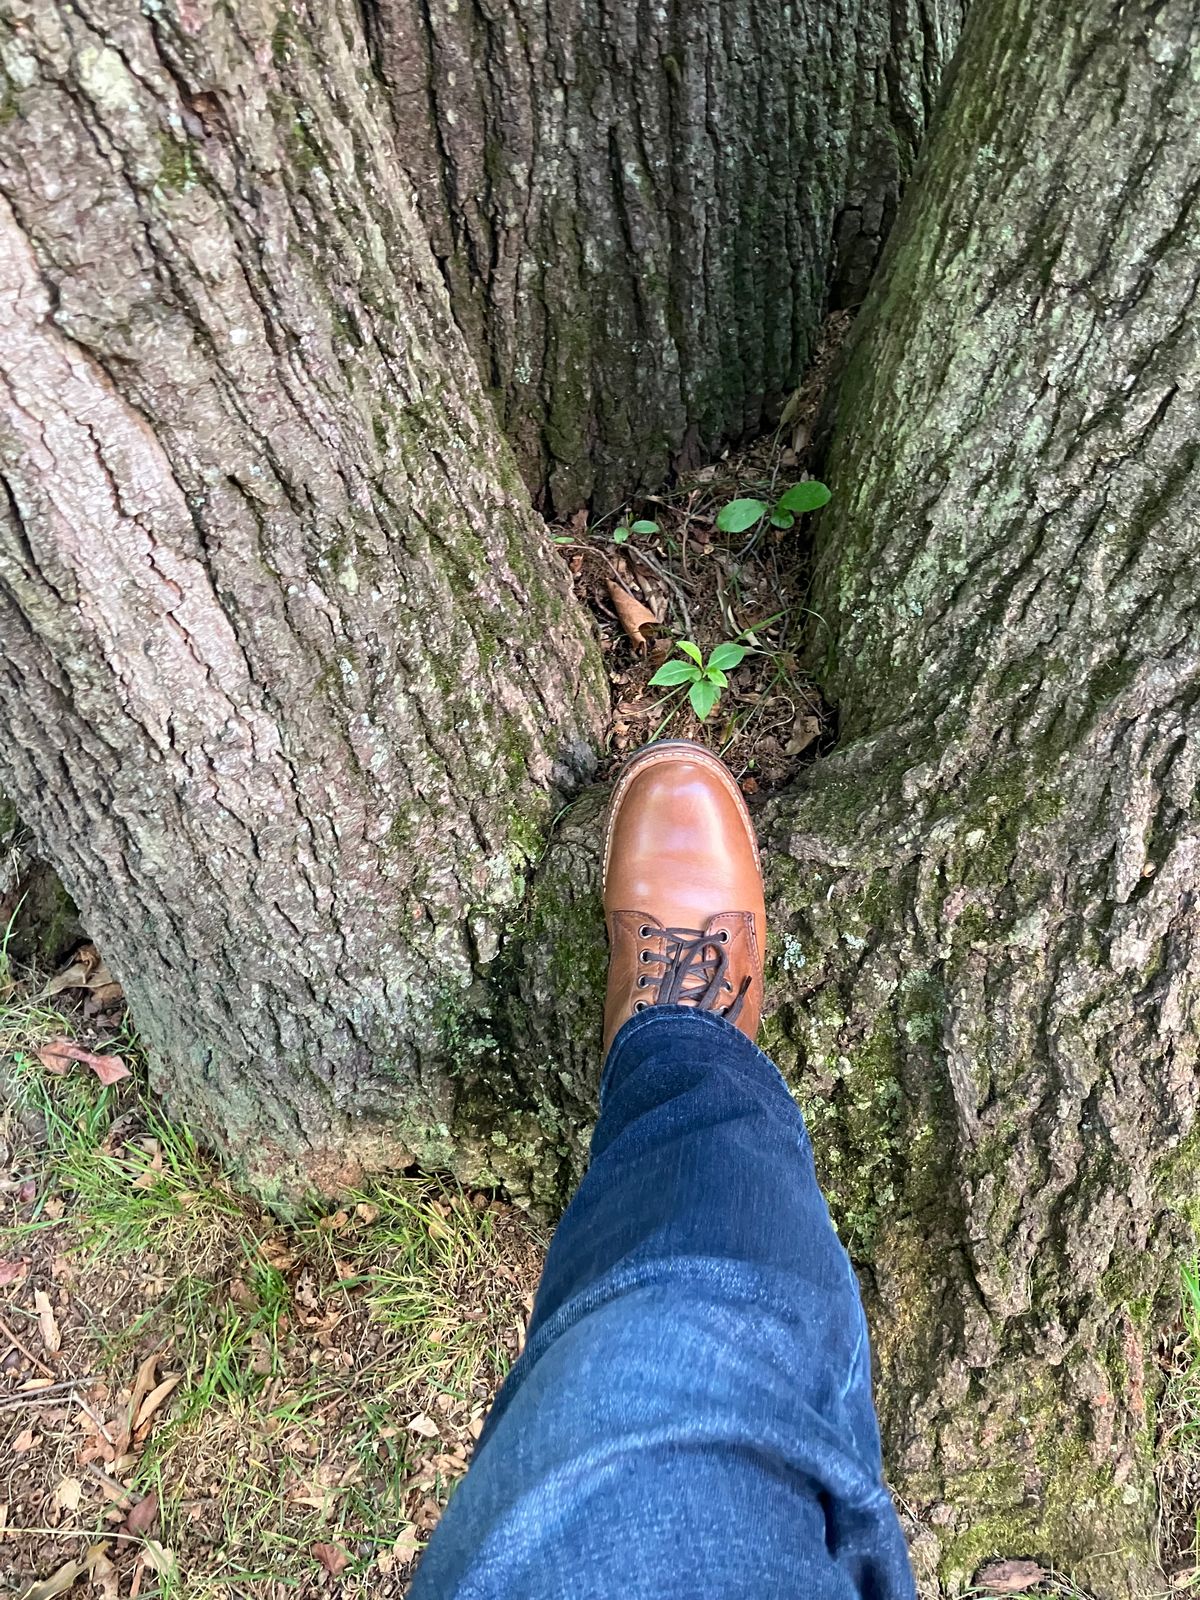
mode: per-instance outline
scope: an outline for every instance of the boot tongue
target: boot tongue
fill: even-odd
[[[706,928],[658,927],[651,942],[660,946],[660,952],[648,951],[645,963],[652,967],[661,966],[661,971],[650,976],[657,987],[656,1004],[690,1005],[737,1016],[750,982],[747,977],[736,996],[728,979],[729,957],[729,934],[726,928],[714,928],[711,921]]]

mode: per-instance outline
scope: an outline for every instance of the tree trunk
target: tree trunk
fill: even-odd
[[[851,0],[834,14],[814,0],[713,0],[648,7],[635,1],[523,0],[429,7],[411,0],[364,0],[377,66],[391,96],[406,163],[461,325],[531,489],[558,513],[594,499],[604,510],[638,490],[657,489],[672,466],[693,464],[770,423],[805,365],[831,290],[836,305],[858,303],[924,130],[936,85],[959,32],[963,0],[894,5],[893,0]]]
[[[891,1476],[911,1514],[918,1570],[955,1590],[990,1556],[1036,1556],[1098,1594],[1148,1593],[1155,1585],[1153,1449],[1156,1328],[1174,1311],[1181,1208],[1197,1218],[1200,733],[1200,574],[1194,554],[1200,483],[1193,407],[1200,366],[1192,316],[1200,269],[1200,153],[1193,130],[1200,27],[1184,0],[1107,9],[1000,0],[973,11],[945,103],[855,337],[828,474],[836,496],[820,527],[821,568],[812,605],[836,641],[827,681],[842,706],[842,746],[765,814],[775,1010],[764,1037],[804,1104],[833,1211],[863,1277],[880,1367],[879,1400]],[[566,974],[601,967],[604,937],[595,906],[594,818],[576,813],[538,877],[522,989],[540,1046],[562,1036],[563,1126],[580,1114],[595,1077],[596,1039],[575,987],[557,1013],[552,998]]]
[[[51,8],[32,0],[3,0],[0,144],[4,520],[0,540],[0,694],[10,735],[0,745],[0,781],[54,863],[128,996],[155,1073],[175,1107],[268,1185],[346,1183],[365,1165],[445,1158],[452,1069],[478,971],[486,969],[553,806],[588,772],[604,689],[586,625],[495,427],[416,219],[392,178],[398,159],[351,5],[192,2],[141,9],[117,0]]]
[[[1200,376],[1193,307],[1200,278],[1200,152],[1194,128],[1200,25],[1184,0],[1103,8],[1006,0],[973,13],[946,107],[844,379],[845,418],[828,470],[839,491],[814,602],[838,642],[827,684],[841,705],[846,750],[809,795],[779,818],[800,895],[813,906],[783,926],[783,958],[804,959],[776,1028],[801,1046],[822,1128],[852,1136],[857,1158],[827,1172],[872,1288],[891,1460],[905,1494],[934,1524],[943,1568],[959,1576],[990,1553],[1048,1555],[1094,1591],[1136,1585],[1153,1546],[1154,1315],[1176,1303],[1177,1205],[1196,1194],[1200,672],[1195,534],[1200,494],[1194,399]]]

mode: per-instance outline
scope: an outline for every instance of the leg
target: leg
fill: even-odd
[[[411,1600],[784,1600],[908,1600],[912,1589],[902,1537],[880,1476],[879,1442],[871,1401],[866,1331],[856,1283],[818,1190],[804,1124],[776,1069],[752,1043],[761,1009],[765,913],[755,834],[738,787],[720,761],[699,747],[669,740],[636,756],[615,787],[606,841],[604,897],[612,952],[605,1015],[607,1057],[590,1168],[552,1243],[524,1354],[502,1389],[465,1481],[453,1498],[415,1579]]]
[[[488,1597],[643,1597],[906,1596],[912,1592],[903,1540],[880,1476],[878,1435],[871,1403],[868,1347],[857,1285],[819,1193],[803,1121],[774,1066],[730,1023],[703,1011],[655,1007],[625,1024],[608,1059],[590,1168],[552,1243],[525,1353],[502,1389],[473,1464],[435,1535],[412,1591],[413,1600]]]

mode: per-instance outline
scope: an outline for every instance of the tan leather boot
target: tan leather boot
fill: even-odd
[[[603,895],[611,950],[604,1027],[605,1053],[618,1029],[633,1013],[654,1005],[681,1004],[721,1013],[753,1040],[757,1032],[763,1003],[763,952],[766,928],[762,879],[755,833],[740,790],[725,765],[701,745],[673,739],[650,745],[633,757],[617,783],[610,802],[605,852]]]

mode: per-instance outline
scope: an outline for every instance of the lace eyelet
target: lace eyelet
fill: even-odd
[[[647,1003],[640,1000],[634,1003],[633,1010],[635,1012],[641,1012],[647,1009]]]
[[[643,974],[637,981],[637,988],[643,988],[647,986],[647,979]]]
[[[724,944],[729,943],[730,935],[728,928],[721,928],[718,932],[717,936],[720,942]]]
[[[652,929],[648,925],[644,925],[639,928],[638,933],[639,938],[645,939],[650,937],[652,933]]]

